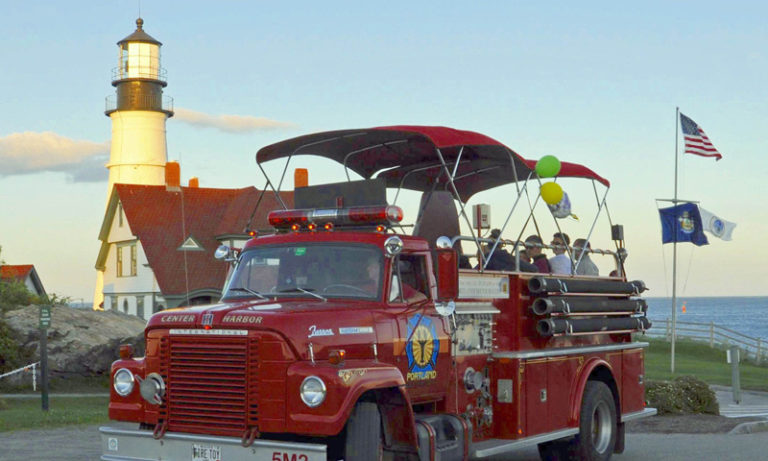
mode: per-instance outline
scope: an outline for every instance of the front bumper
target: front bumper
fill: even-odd
[[[101,461],[142,461],[199,460],[222,461],[245,460],[276,460],[326,461],[326,445],[258,440],[248,447],[243,447],[240,438],[198,435],[179,433],[166,433],[159,441],[153,438],[152,431],[126,429],[111,427],[100,427],[102,450]]]

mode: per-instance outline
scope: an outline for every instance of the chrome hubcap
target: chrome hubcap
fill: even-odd
[[[611,416],[610,413],[609,408],[606,402],[599,402],[597,406],[594,408],[592,416],[592,445],[598,453],[604,453],[608,448],[612,434]]]

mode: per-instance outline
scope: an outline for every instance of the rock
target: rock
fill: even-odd
[[[51,314],[51,325],[48,330],[48,349],[49,369],[52,377],[77,375],[86,376],[100,375],[109,372],[111,363],[118,358],[119,345],[128,343],[133,345],[137,356],[144,355],[144,330],[146,323],[143,319],[114,311],[97,311],[71,308],[66,306],[53,306]],[[4,319],[18,345],[32,357],[39,358],[39,307],[32,305],[24,308],[7,312]]]

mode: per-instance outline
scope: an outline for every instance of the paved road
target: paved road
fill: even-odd
[[[692,435],[688,434],[627,434],[627,452],[613,457],[616,461],[638,461],[652,459],[656,461],[695,459],[705,461],[715,461],[728,460],[732,461],[765,459],[765,453],[768,446],[768,432],[739,435],[717,434]],[[67,428],[44,431],[38,430],[0,433],[0,461],[83,461],[98,460],[100,456],[100,441],[97,425],[78,428]],[[497,457],[492,461],[533,461],[539,459],[536,448],[531,448],[511,456]]]

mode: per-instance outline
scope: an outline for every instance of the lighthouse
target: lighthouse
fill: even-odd
[[[109,172],[107,198],[108,205],[115,184],[160,185],[165,184],[167,156],[166,137],[166,120],[173,115],[173,99],[163,95],[163,89],[167,86],[166,73],[161,64],[160,48],[162,44],[143,30],[144,19],[137,18],[135,31],[117,43],[119,50],[118,65],[112,71],[112,84],[117,92],[106,98],[105,115],[111,118],[112,130],[110,157],[106,166]],[[98,310],[104,299],[104,269],[98,267],[93,307]],[[122,209],[118,218],[122,221]]]
[[[165,166],[167,162],[166,137],[166,120],[173,115],[173,99],[162,94],[167,84],[165,70],[161,65],[160,49],[162,44],[143,30],[143,19],[137,18],[135,31],[117,43],[119,50],[118,66],[112,70],[112,84],[116,89],[116,94],[107,97],[105,114],[112,120],[112,136],[110,158],[107,167],[109,171],[108,199],[115,183],[151,185],[164,185]]]

